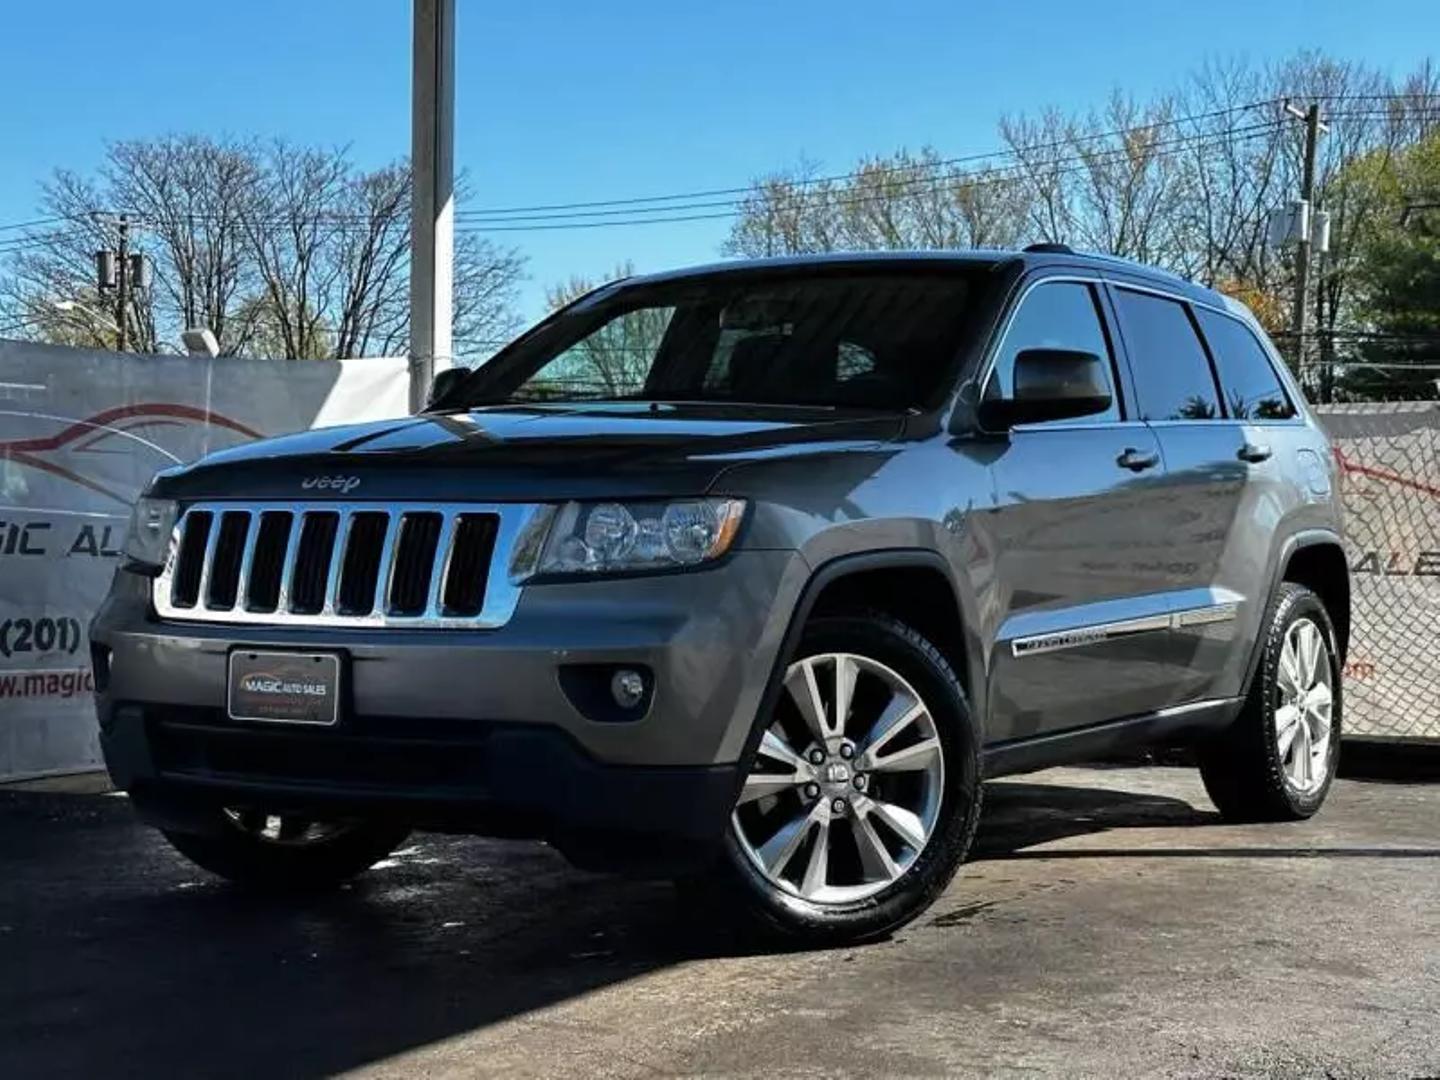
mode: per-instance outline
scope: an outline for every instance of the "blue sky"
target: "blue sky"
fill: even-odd
[[[1440,5],[1433,0],[1211,0],[1201,6],[1154,1],[965,3],[960,0],[769,0],[505,3],[458,0],[457,164],[471,174],[471,207],[529,205],[733,186],[804,157],[841,172],[862,154],[931,144],[948,156],[994,149],[999,116],[1055,104],[1076,109],[1099,103],[1117,86],[1142,94],[1168,87],[1206,58],[1276,59],[1308,46],[1404,73],[1440,43]],[[252,0],[243,3],[87,0],[9,1],[0,15],[0,68],[6,89],[0,119],[0,224],[34,217],[39,183],[57,164],[84,171],[98,163],[105,140],[177,132],[272,136],[350,147],[358,163],[377,164],[408,152],[409,3],[404,0]],[[727,223],[709,222],[506,235],[531,258],[524,314],[536,314],[545,287],[576,273],[592,276],[627,258],[643,271],[715,258]]]

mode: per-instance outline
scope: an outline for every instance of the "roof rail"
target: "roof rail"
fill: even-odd
[[[1073,249],[1066,243],[1043,242],[1030,244],[1022,250],[1026,253],[1041,253],[1074,254]]]

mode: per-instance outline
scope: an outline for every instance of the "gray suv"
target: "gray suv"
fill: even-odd
[[[1159,271],[1046,244],[1019,252],[853,255],[738,263],[622,281],[596,290],[535,326],[478,370],[445,372],[421,416],[266,439],[160,475],[137,505],[124,563],[92,628],[100,730],[110,773],[138,810],[195,863],[243,884],[317,888],[367,869],[415,827],[546,839],[580,866],[671,876],[804,941],[854,940],[883,934],[915,916],[946,886],[972,843],[985,779],[1163,741],[1193,746],[1212,800],[1230,820],[1305,818],[1321,805],[1336,767],[1350,595],[1331,452],[1287,370],[1249,312],[1232,300]]]

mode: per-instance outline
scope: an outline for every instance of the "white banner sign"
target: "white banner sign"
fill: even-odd
[[[408,372],[404,360],[277,361],[124,355],[0,341],[0,780],[85,769],[99,763],[85,627],[108,586],[132,501],[156,471],[241,441],[329,424],[405,415]],[[1347,679],[1350,733],[1440,738],[1440,502],[1440,412],[1434,404],[1324,407],[1319,411],[1336,444],[1345,485],[1356,622]]]
[[[328,424],[405,415],[409,374],[404,359],[371,359],[335,362],[138,356],[0,341],[0,780],[81,770],[99,764],[85,628],[108,586],[122,543],[130,504],[156,471],[238,442]]]

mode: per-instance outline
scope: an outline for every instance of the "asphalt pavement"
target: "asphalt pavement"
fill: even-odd
[[[1060,769],[991,785],[975,858],[929,913],[885,943],[819,952],[778,952],[678,904],[669,886],[584,875],[541,845],[424,835],[339,894],[290,903],[242,895],[190,866],[134,821],[121,795],[0,792],[0,1077],[212,1076],[309,1077],[345,1072],[381,1076],[818,1076],[979,1075],[1325,1077],[1440,1075],[1440,784],[1342,779],[1316,820],[1279,826],[1223,826],[1188,768]]]

